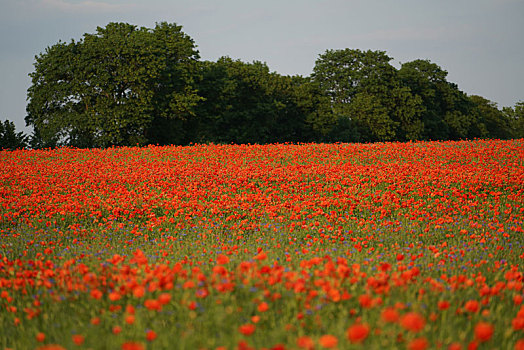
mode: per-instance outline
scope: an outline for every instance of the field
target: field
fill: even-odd
[[[524,257],[524,140],[500,141],[356,144],[203,145],[135,148],[0,151],[0,349],[351,349],[524,349],[523,261]]]

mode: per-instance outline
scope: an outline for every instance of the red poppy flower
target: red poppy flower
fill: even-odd
[[[313,339],[307,336],[302,336],[298,338],[297,339],[297,346],[300,348],[310,350],[314,349],[314,343]]]
[[[475,325],[474,330],[475,338],[480,341],[483,342],[490,340],[494,332],[494,327],[490,323],[484,322],[481,321]]]
[[[221,254],[219,255],[218,255],[216,260],[218,265],[224,265],[228,263],[229,263],[230,259],[225,255]]]
[[[428,348],[429,346],[429,344],[426,338],[415,338],[409,342],[408,346],[407,346],[409,350],[424,350]]]
[[[82,345],[85,339],[83,335],[79,335],[77,334],[72,336],[72,339],[75,344],[79,346]]]
[[[127,342],[122,344],[122,350],[145,350],[145,346],[141,343],[135,342]]]
[[[401,317],[400,322],[401,326],[410,331],[417,332],[421,331],[424,328],[425,324],[425,320],[422,316],[415,312],[409,312]]]
[[[515,344],[514,350],[524,350],[524,337],[523,339],[519,339]]]
[[[324,335],[319,338],[319,344],[324,348],[334,348],[338,345],[338,341],[337,337],[327,334],[329,335]]]
[[[44,333],[41,332],[37,333],[36,338],[36,339],[38,342],[42,342],[44,341],[46,337]]]
[[[268,304],[266,302],[262,302],[258,305],[257,310],[260,312],[264,312],[268,310],[269,308]]]
[[[147,330],[146,333],[146,338],[148,341],[152,341],[156,339],[157,337],[157,335],[155,331],[151,330]]]
[[[440,310],[445,310],[449,308],[450,307],[450,303],[447,301],[439,301],[437,305]]]
[[[254,333],[256,328],[257,327],[253,324],[244,324],[239,327],[239,332],[244,335],[248,336]]]
[[[125,321],[126,323],[131,325],[132,324],[135,322],[135,315],[128,315],[125,317]]]
[[[36,350],[66,350],[65,348],[60,345],[54,344],[46,344],[48,345],[43,345],[36,348]]]
[[[468,311],[468,312],[475,313],[479,311],[479,303],[475,300],[469,300],[471,301],[467,301],[464,305],[464,309]]]
[[[355,343],[360,343],[364,341],[367,337],[370,331],[369,326],[366,324],[355,324],[351,326],[350,326],[347,331],[347,336],[350,342]]]
[[[382,311],[381,316],[381,318],[386,322],[397,322],[399,318],[399,314],[397,310],[395,308],[391,307],[387,307]]]

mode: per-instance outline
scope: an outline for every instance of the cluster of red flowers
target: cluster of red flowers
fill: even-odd
[[[32,321],[58,317],[53,306],[65,300],[86,312],[81,324],[62,325],[67,335],[36,329],[33,337],[22,340],[45,349],[98,344],[88,335],[103,324],[124,349],[144,349],[146,343],[170,344],[173,329],[186,338],[186,329],[208,324],[200,333],[240,348],[336,348],[354,344],[382,346],[403,343],[409,350],[444,346],[450,349],[475,348],[496,338],[500,345],[524,349],[523,273],[521,268],[524,207],[524,141],[508,141],[432,142],[420,143],[304,145],[196,145],[188,147],[116,148],[101,150],[58,149],[54,150],[0,152],[0,287],[1,327],[22,333]],[[192,345],[220,348],[221,344],[200,338]],[[17,340],[0,336],[0,343],[9,346]],[[267,332],[281,332],[273,345]],[[106,314],[121,315],[115,325]],[[209,314],[223,312],[224,319]]]

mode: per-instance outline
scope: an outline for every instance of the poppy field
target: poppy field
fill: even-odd
[[[349,144],[202,145],[131,148],[0,151],[0,349],[421,349],[524,349],[523,261],[524,257],[524,140]]]

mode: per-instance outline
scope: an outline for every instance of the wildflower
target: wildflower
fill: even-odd
[[[447,301],[439,301],[437,305],[440,310],[446,310],[450,307],[450,303]]]
[[[254,350],[254,348],[250,347],[246,341],[244,340],[240,340],[237,345],[237,350]]]
[[[135,310],[134,306],[130,305],[127,305],[126,308],[126,312],[131,315],[134,315],[135,311]]]
[[[239,332],[243,334],[244,335],[248,336],[254,333],[256,326],[253,324],[244,324],[239,327]]]
[[[158,300],[154,299],[147,299],[144,304],[145,307],[149,310],[153,310],[160,311],[162,308],[162,306]]]
[[[367,337],[369,333],[370,330],[368,325],[364,324],[355,324],[351,326],[350,326],[347,331],[347,336],[350,342],[355,343],[360,343],[364,341]]]
[[[140,298],[144,296],[145,294],[145,288],[142,286],[135,286],[137,287],[133,288],[133,296],[136,298]]]
[[[163,293],[158,296],[158,301],[161,305],[165,305],[169,303],[171,299],[171,295],[168,293]]]
[[[121,333],[122,330],[120,326],[114,326],[112,329],[112,333],[115,335],[119,335],[117,334]]]
[[[216,260],[218,265],[224,265],[230,262],[229,258],[225,255],[221,254],[219,255],[218,255]]]
[[[157,337],[157,335],[155,331],[151,330],[147,330],[146,333],[146,338],[148,341],[152,341],[156,339]]]
[[[100,290],[96,289],[93,289],[90,294],[91,294],[91,297],[95,299],[101,299],[101,298],[103,294]]]
[[[517,350],[524,350],[524,338],[520,339],[515,343],[515,345],[514,349]]]
[[[121,349],[124,350],[145,350],[145,346],[141,343],[137,342],[125,342],[127,343],[123,343]]]
[[[187,280],[189,281],[184,282],[183,287],[183,289],[190,289],[195,287],[195,282],[191,280]]]
[[[424,318],[417,313],[415,312],[410,312],[404,315],[403,315],[400,321],[401,325],[406,329],[410,331],[417,332],[421,331],[424,327],[425,326],[425,322]]]
[[[83,335],[76,334],[72,336],[72,340],[75,344],[79,346],[83,344],[85,339]]]
[[[490,340],[494,332],[494,327],[490,323],[484,322],[480,322],[478,323],[477,323],[474,329],[475,338],[480,341],[483,342]]]
[[[35,349],[37,350],[66,350],[65,348],[59,345],[55,344],[48,344],[46,345],[41,346],[37,348]]]
[[[46,337],[44,333],[41,332],[37,333],[36,338],[36,339],[38,342],[42,342],[44,341]]]
[[[475,313],[479,310],[479,303],[475,300],[470,300],[465,303],[464,307],[468,312]]]
[[[331,335],[327,334],[329,335],[324,335],[319,338],[319,344],[324,348],[335,348],[338,344],[338,340],[335,336]]]
[[[277,344],[275,345],[270,349],[273,350],[284,350],[286,349],[285,345],[281,344]]]
[[[188,308],[191,310],[195,310],[197,307],[197,303],[195,301],[191,301],[188,305]]]
[[[314,349],[314,342],[311,337],[306,336],[302,336],[298,338],[297,339],[297,346],[300,348],[310,350]]]
[[[512,326],[515,331],[519,330],[524,329],[524,317],[516,317],[512,319]]]
[[[121,295],[119,293],[115,292],[111,292],[108,296],[111,301],[116,301],[120,299],[121,299]]]
[[[410,342],[407,347],[408,347],[409,350],[423,350],[427,349],[429,345],[427,339],[422,337],[423,338],[416,338],[411,341]]]
[[[264,252],[262,251],[260,252],[255,256],[254,257],[255,260],[259,260],[261,261],[266,259],[267,258],[267,254]]]
[[[392,322],[397,322],[399,315],[395,308],[389,307],[387,307],[382,311],[381,316],[382,320],[386,321],[384,322],[389,322],[394,323]]]
[[[459,343],[458,343],[454,342],[456,343],[452,343],[448,346],[448,350],[462,350],[462,345]]]
[[[372,306],[372,299],[369,295],[365,294],[360,296],[359,297],[359,301],[360,305],[364,308],[368,308]]]
[[[130,325],[134,323],[135,321],[135,316],[133,315],[127,315],[125,318],[125,322]]]
[[[468,350],[477,350],[479,345],[477,341],[474,340],[470,342],[467,347]]]
[[[266,302],[262,302],[258,305],[257,310],[260,312],[264,312],[268,310],[269,308],[268,304]]]

